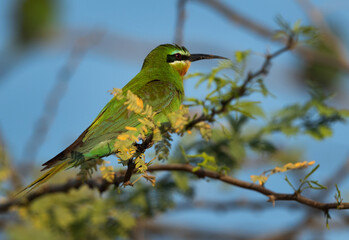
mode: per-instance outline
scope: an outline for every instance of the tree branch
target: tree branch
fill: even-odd
[[[268,201],[274,204],[277,201],[294,201],[312,208],[321,210],[327,213],[331,209],[349,209],[349,202],[344,202],[339,205],[336,202],[332,203],[327,203],[319,202],[303,196],[297,193],[290,194],[284,193],[277,193],[263,186],[249,182],[240,180],[226,175],[222,175],[217,172],[201,169],[193,172],[194,166],[187,164],[166,164],[162,165],[155,165],[147,167],[149,172],[168,171],[174,171],[187,172],[195,175],[200,178],[208,178],[215,179],[228,184],[242,188],[258,192],[268,197]],[[66,193],[71,189],[78,189],[84,184],[88,186],[92,189],[97,189],[101,193],[105,192],[111,184],[117,187],[124,182],[125,178],[123,175],[124,171],[116,174],[115,182],[109,182],[101,178],[90,179],[84,182],[78,179],[70,179],[66,184],[48,185],[20,199],[10,199],[1,204],[0,205],[0,212],[7,212],[12,206],[22,206],[27,204],[42,196],[60,192]]]
[[[134,161],[135,159],[146,151],[146,149],[150,148],[153,144],[153,134],[151,134],[145,138],[140,145],[136,143],[135,146],[137,147],[137,151],[134,155],[130,160],[128,160],[127,168],[126,172],[124,176],[123,183],[124,186],[131,185],[132,187],[132,183],[130,181],[131,178],[136,169],[135,170],[136,165]]]
[[[327,211],[330,209],[349,209],[349,203],[342,203],[339,207],[337,203],[326,203],[318,202],[295,193],[293,194],[277,193],[263,186],[249,182],[244,181],[228,176],[219,174],[219,173],[212,171],[200,169],[200,170],[193,172],[194,167],[190,165],[186,164],[168,164],[164,165],[155,165],[148,168],[149,171],[179,171],[188,172],[196,175],[201,178],[206,177],[219,180],[228,184],[233,185],[238,187],[255,191],[260,193],[268,197],[270,202],[281,201],[295,201],[307,206],[325,211]]]

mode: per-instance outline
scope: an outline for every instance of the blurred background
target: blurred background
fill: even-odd
[[[314,54],[299,50],[286,53],[274,61],[265,83],[274,97],[257,96],[250,100],[259,101],[267,114],[290,104],[305,102],[309,97],[309,92],[317,90],[333,94],[328,104],[343,109],[349,109],[348,81],[349,63],[347,57],[349,12],[349,2],[344,0],[333,0],[305,1],[300,0],[238,1],[188,0],[112,1],[24,0],[5,0],[0,2],[0,128],[2,166],[0,177],[2,184],[2,195],[4,199],[11,190],[28,182],[36,176],[40,165],[54,156],[76,139],[91,122],[112,96],[107,91],[116,88],[121,88],[138,73],[148,52],[159,44],[175,42],[185,46],[191,53],[204,53],[220,55],[233,59],[235,51],[251,50],[247,69],[257,70],[263,62],[263,54],[283,46],[271,37],[274,30],[279,29],[275,19],[280,16],[287,22],[294,23],[299,20],[302,24],[316,26],[326,39],[312,50]],[[277,202],[275,207],[266,202],[265,196],[210,180],[197,180],[191,184],[190,196],[174,193],[161,200],[172,202],[132,224],[131,235],[126,232],[115,232],[103,236],[96,230],[94,239],[132,238],[137,239],[349,239],[349,215],[347,211],[331,212],[330,229],[326,229],[326,221],[322,212],[313,210],[296,203]],[[321,165],[314,177],[323,183],[334,181],[342,191],[342,197],[347,201],[349,182],[347,177],[348,165],[348,144],[349,129],[346,123],[336,123],[333,127],[333,136],[320,142],[308,136],[287,137],[279,135],[272,136],[279,146],[285,149],[284,157],[310,161],[314,160]],[[25,215],[8,213],[0,215],[1,239],[25,239],[29,237],[61,239],[77,229],[66,230],[63,223],[57,222],[57,228],[49,228],[43,222],[27,223]],[[269,163],[245,160],[233,176],[250,182],[250,175],[257,175],[270,167]],[[281,176],[272,176],[268,183],[268,188],[281,192],[293,192]],[[195,88],[196,80],[190,79],[184,82],[187,97],[205,97],[205,88]],[[216,60],[193,63],[189,72],[208,71],[219,64]],[[335,190],[334,183],[319,201],[333,202]],[[71,197],[84,194],[92,198],[88,188],[81,191],[72,192]],[[52,221],[53,217],[36,210],[42,221]],[[62,222],[73,217],[62,210],[59,217]],[[130,215],[121,211],[126,225],[131,224]],[[16,169],[17,176],[9,175],[7,168]],[[65,204],[76,206],[81,203],[66,200]],[[44,200],[36,208],[49,205],[49,200]],[[126,190],[129,195],[122,197],[125,201],[129,198],[133,189]],[[80,239],[80,233],[67,239]],[[63,194],[55,200],[65,202]],[[326,56],[323,61],[318,61],[322,55]],[[12,181],[5,182],[10,176]]]

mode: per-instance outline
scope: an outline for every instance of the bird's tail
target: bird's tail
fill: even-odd
[[[71,162],[67,161],[63,161],[62,163],[57,164],[57,165],[52,167],[52,168],[42,175],[41,176],[26,187],[17,193],[16,196],[17,196],[23,192],[28,190],[27,194],[28,193],[42,184],[52,177],[57,173],[64,169],[68,168],[69,165],[71,165]]]

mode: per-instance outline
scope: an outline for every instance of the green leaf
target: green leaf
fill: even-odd
[[[321,125],[323,126],[319,126],[318,130],[321,135],[323,138],[332,136],[332,131],[329,127],[325,126]]]
[[[204,152],[203,153],[194,155],[187,155],[187,157],[192,158],[203,158],[203,161],[197,164],[199,165],[193,169],[193,173],[194,172],[200,169],[200,168],[204,168],[209,170],[216,171],[218,170],[218,167],[214,156],[210,156]]]
[[[297,33],[299,30],[301,26],[301,20],[299,19],[294,23],[293,27],[293,31]]]
[[[251,51],[249,50],[245,50],[247,51],[236,51],[235,54],[235,58],[238,63],[240,63],[246,61],[246,59],[250,54]]]
[[[343,110],[338,110],[338,114],[339,113],[341,117],[345,118],[349,118],[349,110],[345,109],[341,109]]]
[[[321,140],[323,139],[322,135],[320,135],[318,131],[310,130],[306,130],[305,133],[309,135],[315,139],[317,140]]]
[[[172,172],[172,174],[174,181],[176,185],[181,191],[185,192],[189,190],[190,189],[189,182],[188,176],[178,172]]]
[[[285,180],[289,185],[295,192],[297,191],[295,187],[293,185],[289,180],[286,174],[285,179]]]
[[[280,128],[281,132],[288,136],[297,135],[295,134],[299,133],[299,128],[294,126],[284,126],[286,127],[282,127]]]
[[[337,193],[336,191],[334,198],[335,197],[337,203],[337,207],[339,207],[343,200],[343,199],[341,195],[341,191],[339,189],[337,184],[335,184],[336,189]]]
[[[330,229],[329,224],[329,219],[331,219],[331,217],[328,211],[325,213],[326,217],[326,225],[327,229]]]
[[[317,187],[312,186],[311,188],[316,189],[327,189],[327,187],[319,183],[317,182],[319,181],[310,181],[310,183],[311,183],[317,186]]]
[[[180,144],[179,147],[181,153],[186,162],[189,162],[189,159],[185,151],[184,147]]]
[[[269,94],[270,96],[270,93],[266,86],[265,85],[263,79],[262,80],[261,78],[257,80],[257,82],[259,85],[260,90],[264,97],[268,96]]]
[[[255,116],[265,117],[265,114],[263,110],[259,105],[260,102],[254,101],[241,101],[232,106],[232,110],[233,109],[251,118],[255,118],[253,117]]]
[[[303,181],[307,180],[320,166],[320,164],[319,164],[313,168],[303,179]]]
[[[166,132],[162,134],[162,139],[155,144],[155,153],[159,161],[160,160],[167,160],[170,153],[172,139],[171,135],[167,132]]]
[[[326,106],[324,103],[317,100],[313,101],[312,100],[312,104],[315,106],[319,113],[320,114],[328,117],[336,113],[336,110],[334,108]]]
[[[145,162],[145,158],[144,154],[141,154],[140,156],[135,159],[135,166],[137,170],[137,172],[142,173],[146,172],[148,168]]]
[[[282,30],[278,30],[277,32],[276,30],[272,37],[275,39],[278,39],[283,38],[287,36],[287,33],[286,32]]]

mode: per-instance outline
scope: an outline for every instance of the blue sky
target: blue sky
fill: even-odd
[[[151,49],[160,44],[173,42],[175,29],[177,1],[112,1],[90,1],[66,0],[60,2],[59,26],[63,33],[67,33],[72,38],[92,31],[105,30],[105,37],[99,45],[89,50],[71,79],[66,94],[60,103],[58,111],[46,138],[37,155],[36,164],[42,164],[70,144],[90,123],[111,97],[107,91],[115,87],[120,89],[139,71],[145,56]],[[32,133],[34,124],[41,115],[47,95],[55,84],[57,72],[67,61],[72,45],[68,38],[40,46],[20,55],[15,63],[14,70],[5,75],[5,81],[0,84],[0,130],[12,155],[16,161],[23,161],[23,150]],[[232,58],[235,50],[252,49],[251,68],[258,67],[262,60],[258,55],[269,49],[275,49],[279,46],[270,41],[260,38],[249,31],[229,22],[216,12],[194,1],[188,4],[184,35],[184,44],[191,52],[216,54]],[[264,228],[275,229],[275,226],[286,226],[298,221],[301,216],[297,212],[294,217],[288,210],[275,210],[254,214],[249,213],[238,213],[238,218],[232,213],[211,213],[196,210],[183,213],[171,213],[164,216],[166,221],[194,223],[195,226],[216,228],[220,226],[226,230],[243,228],[253,223],[257,232]],[[286,144],[294,146],[306,146],[306,158],[322,163],[316,177],[327,179],[345,159],[347,155],[349,130],[347,125],[337,124],[333,138],[320,142],[304,137],[289,139]],[[289,22],[294,22],[300,18],[305,25],[309,20],[296,1],[286,0],[271,0],[265,1],[248,0],[244,1],[225,1],[241,13],[273,29],[277,27],[275,17],[280,15]],[[285,72],[291,72],[297,59],[289,53],[276,60],[266,82],[276,97],[265,100],[264,106],[268,111],[299,101],[303,101],[307,98],[298,92],[297,88],[288,82],[292,76],[285,76]],[[348,23],[349,1],[312,1],[331,19],[344,26]],[[14,1],[0,1],[0,51],[6,54],[7,50],[11,44],[11,27],[8,15]],[[235,189],[227,194],[225,189],[217,188],[217,183],[198,183],[197,199],[204,199],[217,194],[227,198],[234,198],[238,194],[247,197],[264,199],[257,194]],[[206,71],[217,65],[216,61],[193,63],[190,72]],[[200,96],[204,93],[194,89],[195,82],[186,82],[185,87],[190,96]],[[277,190],[287,189],[285,185],[277,183],[283,179],[275,177],[269,186]],[[249,173],[243,173],[240,177],[248,181]],[[342,33],[348,37],[348,30]],[[275,221],[275,219],[286,219],[283,221]],[[331,230],[326,233],[332,237]]]

